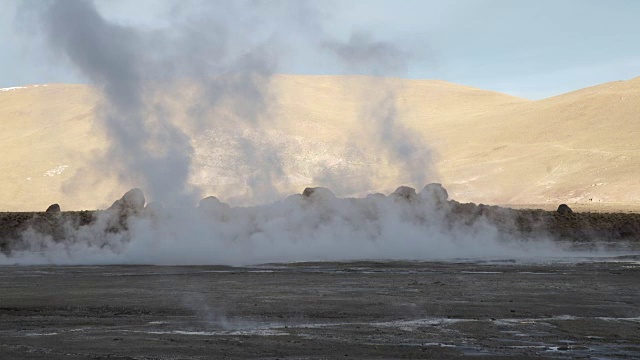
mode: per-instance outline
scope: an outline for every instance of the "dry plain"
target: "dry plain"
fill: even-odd
[[[213,267],[106,266],[76,267],[3,267],[0,272],[0,355],[5,359],[204,359],[237,358],[270,359],[325,359],[348,358],[379,359],[460,359],[464,358],[547,359],[637,359],[640,354],[640,267],[637,256],[614,256],[607,258],[549,259],[543,262],[522,263],[504,259],[480,262],[461,259],[449,263],[382,262],[272,264],[245,268]]]

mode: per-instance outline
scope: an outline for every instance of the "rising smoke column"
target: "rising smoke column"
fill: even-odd
[[[255,202],[272,201],[282,196],[274,183],[287,181],[282,156],[283,148],[247,137],[242,129],[263,132],[275,126],[269,107],[273,101],[270,91],[271,80],[283,58],[296,51],[286,46],[288,33],[296,33],[320,54],[336,57],[347,70],[376,75],[404,72],[413,56],[393,43],[376,40],[365,32],[354,33],[345,43],[328,37],[319,7],[310,2],[254,2],[250,1],[180,2],[172,4],[173,15],[168,25],[152,29],[121,25],[103,18],[92,2],[55,0],[42,10],[43,32],[50,46],[90,80],[104,95],[98,118],[110,142],[106,156],[95,161],[98,173],[117,174],[122,182],[143,187],[150,198],[168,203],[194,203],[201,193],[188,183],[195,155],[190,138],[205,131],[235,133],[240,151],[236,161],[252,168],[244,186],[250,189],[248,196]],[[361,117],[374,141],[370,148],[391,163],[398,164],[415,186],[422,186],[430,172],[430,152],[419,138],[397,121],[395,95],[381,78],[370,78],[372,93],[365,96],[372,100],[363,106]],[[167,94],[190,109],[187,114],[175,114],[163,98]],[[327,174],[323,185],[338,188],[342,182]],[[179,92],[186,84],[195,89],[188,97]],[[279,24],[296,19],[284,29]],[[366,179],[359,179],[361,188],[367,184]],[[220,107],[231,111],[219,112]],[[183,119],[179,126],[176,118]]]
[[[211,198],[198,208],[191,206],[200,194],[187,183],[194,153],[188,133],[221,127],[263,127],[269,125],[269,83],[279,64],[281,43],[272,31],[261,32],[260,14],[263,10],[277,15],[284,3],[258,2],[218,2],[176,9],[177,19],[166,29],[142,29],[112,23],[101,16],[92,2],[60,0],[45,4],[40,14],[44,24],[43,30],[52,48],[65,57],[105,95],[99,118],[111,142],[108,154],[97,164],[108,172],[115,171],[124,179],[141,183],[153,198],[179,205],[172,208],[141,209],[138,215],[127,218],[126,227],[117,232],[108,231],[113,224],[114,212],[99,212],[95,223],[77,228],[68,223],[62,224],[63,239],[54,241],[51,235],[31,228],[23,233],[19,249],[8,256],[0,253],[0,263],[135,264],[251,264],[273,261],[343,260],[362,259],[450,259],[463,257],[557,255],[558,248],[542,241],[532,244],[507,239],[485,220],[453,227],[445,220],[449,213],[446,206],[439,208],[426,196],[407,201],[377,195],[358,200],[337,198],[326,191],[307,197],[297,195],[257,207],[230,207]],[[362,107],[361,118],[372,133],[373,149],[401,167],[420,187],[431,173],[431,152],[423,140],[397,121],[396,95],[388,79],[372,78],[369,88],[376,90],[366,94],[371,102]],[[370,36],[356,34],[347,41],[327,40],[321,25],[312,21],[314,45],[339,59],[348,69],[380,75],[405,69],[410,55],[393,44],[376,40]],[[242,160],[257,168],[250,184],[255,193],[269,192],[282,169],[278,148],[261,148],[259,143],[248,138],[243,145]],[[181,97],[174,91],[169,93],[191,104],[186,131],[175,124],[173,114],[161,100],[160,92],[185,82],[195,84],[195,100]],[[232,117],[209,117],[217,104],[231,104]]]
[[[106,156],[98,161],[100,168],[116,172],[120,179],[130,183],[139,183],[146,188],[153,197],[169,202],[188,201],[198,195],[196,190],[189,187],[187,182],[193,151],[188,136],[172,123],[162,104],[153,103],[154,91],[152,84],[156,79],[153,72],[158,70],[156,61],[153,57],[154,45],[146,34],[133,28],[108,22],[97,12],[93,3],[86,1],[54,1],[42,14],[46,37],[53,49],[64,56],[103,93],[103,103],[100,107],[98,118],[110,141]]]
[[[362,96],[369,100],[363,104],[360,111],[360,120],[362,127],[368,131],[368,140],[374,143],[367,144],[388,163],[397,168],[402,173],[395,178],[407,179],[414,187],[420,187],[429,181],[436,180],[436,172],[432,162],[433,152],[425,140],[420,135],[403,124],[398,120],[397,95],[392,79],[384,77],[390,74],[402,75],[406,72],[411,61],[415,61],[416,56],[412,53],[391,42],[374,39],[368,32],[355,32],[346,42],[332,41],[324,41],[323,47],[340,61],[349,70],[355,73],[363,73],[377,75],[368,79],[367,93]]]
[[[91,1],[54,1],[40,12],[46,39],[55,52],[64,57],[102,92],[103,98],[98,117],[110,143],[106,156],[96,162],[98,172],[116,173],[124,183],[140,185],[154,199],[173,204],[194,203],[200,193],[188,183],[194,154],[189,135],[207,129],[233,127],[233,121],[258,129],[266,117],[270,77],[277,65],[277,58],[271,50],[277,48],[277,41],[272,39],[258,40],[244,29],[251,29],[247,24],[255,20],[255,12],[248,11],[246,2],[187,3],[178,5],[176,17],[166,29],[142,29],[113,23],[101,16]],[[272,178],[282,173],[277,149],[259,149],[249,140],[242,144],[242,162],[257,166],[249,182],[255,193],[271,192]],[[190,109],[185,123],[177,126],[175,116],[161,97],[170,94],[186,104]],[[233,119],[211,116],[210,112],[220,103],[231,107]],[[195,93],[188,100],[172,89],[185,84],[195,87]],[[267,5],[259,4],[256,10],[262,10]]]

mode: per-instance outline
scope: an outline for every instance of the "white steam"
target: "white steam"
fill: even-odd
[[[568,254],[556,243],[540,239],[526,241],[507,236],[484,219],[469,224],[452,218],[451,202],[435,202],[428,198],[425,191],[410,200],[394,196],[373,195],[360,199],[341,199],[326,191],[318,191],[310,196],[294,195],[282,201],[255,207],[231,207],[212,198],[204,199],[197,208],[166,209],[148,206],[137,214],[126,219],[127,230],[116,232],[108,230],[118,217],[111,210],[99,212],[94,223],[76,229],[67,224],[62,241],[53,241],[51,236],[31,229],[23,234],[21,247],[12,252],[10,256],[0,255],[0,264],[178,264],[182,265],[205,264],[243,265],[273,262],[332,261],[365,259],[430,260],[446,260],[466,258],[527,258],[563,256]]]
[[[339,41],[327,33],[328,26],[322,24],[321,2],[299,1],[175,1],[167,26],[149,29],[112,21],[101,14],[93,1],[25,2],[25,14],[35,13],[40,35],[51,50],[80,73],[103,95],[97,114],[99,128],[109,137],[108,151],[90,167],[104,177],[116,175],[121,182],[143,187],[154,200],[163,201],[168,208],[153,205],[122,218],[112,210],[97,213],[93,224],[77,227],[65,222],[55,235],[32,228],[23,233],[9,253],[0,255],[0,264],[225,264],[234,265],[281,262],[370,259],[426,260],[489,257],[535,257],[561,254],[558,246],[544,240],[524,241],[510,238],[486,221],[452,221],[453,213],[448,205],[419,197],[413,200],[376,196],[360,199],[339,199],[324,191],[307,197],[299,195],[257,207],[230,207],[211,198],[193,206],[203,191],[189,182],[194,158],[193,134],[252,129],[260,134],[274,128],[278,121],[271,111],[271,78],[294,50],[290,44],[305,44],[316,51],[319,59],[327,55],[352,72],[384,76],[404,71],[413,59],[409,50],[375,39],[365,31],[355,33],[346,41]],[[370,103],[361,105],[362,128],[369,131],[366,148],[401,170],[407,180],[418,186],[434,176],[431,150],[424,140],[397,121],[396,96],[385,81],[377,78],[368,86]],[[241,152],[226,162],[244,164],[254,170],[246,183],[255,204],[282,198],[276,185],[285,175],[282,149],[260,141],[260,136],[239,142]],[[336,189],[366,190],[366,180],[353,185],[338,174],[326,172],[314,182]],[[175,114],[171,101],[183,103],[189,110],[185,113]],[[176,90],[166,101],[164,89],[191,89],[189,97]],[[217,138],[213,146],[220,146],[223,139]]]

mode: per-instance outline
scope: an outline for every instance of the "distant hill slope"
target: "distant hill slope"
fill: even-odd
[[[342,195],[356,195],[376,191],[388,191],[398,185],[411,182],[411,177],[393,161],[385,158],[371,129],[386,114],[394,114],[397,126],[408,134],[420,134],[424,140],[421,144],[433,151],[428,179],[442,182],[456,200],[498,204],[556,204],[562,202],[588,204],[640,204],[640,78],[604,84],[543,100],[532,101],[441,81],[423,80],[380,79],[358,76],[308,76],[278,75],[271,80],[267,114],[258,126],[202,126],[197,131],[189,130],[195,150],[191,182],[202,188],[204,195],[215,195],[224,200],[239,200],[247,191],[246,183],[258,166],[269,167],[262,158],[245,161],[242,145],[249,141],[258,151],[273,152],[282,173],[272,174],[279,190],[291,193],[312,185],[329,185]],[[94,114],[99,100],[97,92],[85,85],[50,84],[0,91],[0,211],[44,210],[51,203],[60,203],[64,209],[89,209],[107,206],[127,189],[140,184],[125,184],[109,171],[109,164],[101,164],[103,172],[97,173],[91,163],[108,145]],[[183,120],[190,114],[177,100],[173,107]]]

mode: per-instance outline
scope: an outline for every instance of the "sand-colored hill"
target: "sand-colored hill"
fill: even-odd
[[[297,192],[309,185],[329,185],[342,195],[387,190],[412,179],[405,167],[384,148],[385,122],[396,121],[391,133],[394,141],[413,138],[416,149],[432,156],[422,165],[429,168],[427,179],[441,181],[456,200],[498,204],[540,204],[577,203],[583,208],[640,208],[640,78],[604,84],[540,101],[530,101],[507,95],[439,81],[423,80],[377,79],[358,76],[306,76],[280,75],[271,79],[268,101],[257,124],[220,128],[217,120],[201,123],[197,130],[184,128],[191,135],[195,151],[191,182],[204,189],[205,194],[233,200],[247,191],[243,184],[261,167],[277,166],[283,173],[270,174],[282,192]],[[103,163],[97,171],[93,163],[108,143],[95,114],[100,93],[85,85],[51,84],[0,91],[0,211],[42,210],[52,203],[60,203],[64,209],[91,209],[108,205],[134,184],[125,183]],[[171,105],[181,125],[194,113],[182,108],[181,100]],[[249,141],[261,156],[248,161],[240,146]],[[211,118],[219,119],[224,109],[211,109]]]

